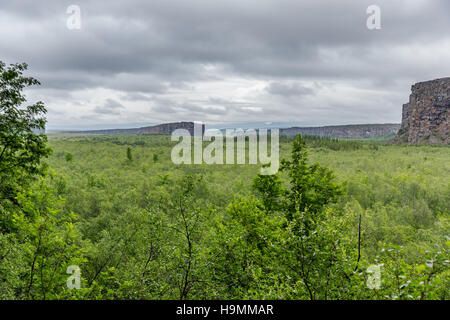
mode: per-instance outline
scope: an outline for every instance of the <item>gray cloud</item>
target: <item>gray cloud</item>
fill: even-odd
[[[312,88],[306,87],[296,83],[290,84],[291,83],[272,82],[267,86],[266,91],[271,94],[274,95],[278,95],[290,97],[293,96],[299,96],[312,94],[314,91]]]
[[[29,95],[37,96],[49,105],[49,124],[57,126],[70,121],[70,125],[81,125],[86,121],[69,107],[84,100],[86,111],[100,116],[89,120],[102,123],[104,114],[110,116],[107,121],[127,122],[202,119],[206,121],[293,121],[321,124],[368,122],[400,122],[401,103],[408,99],[410,86],[415,82],[450,75],[450,18],[450,2],[445,0],[377,0],[382,10],[382,30],[370,31],[366,28],[366,7],[374,2],[367,0],[305,0],[301,1],[281,0],[232,0],[219,2],[203,0],[128,0],[76,1],[81,8],[82,30],[67,30],[66,25],[68,2],[55,0],[3,1],[0,5],[0,45],[1,59],[8,63],[24,61],[30,63],[30,73],[41,80],[42,87]],[[122,104],[124,108],[112,108],[97,101],[105,101],[105,94],[112,94],[113,101]],[[69,104],[62,110],[61,103]],[[120,111],[127,110],[125,118]]]
[[[98,114],[120,114],[121,109],[125,109],[125,107],[120,103],[112,99],[107,99],[103,105],[95,107],[94,112]]]

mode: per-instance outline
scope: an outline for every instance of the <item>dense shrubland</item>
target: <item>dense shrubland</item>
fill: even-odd
[[[286,159],[279,174],[274,176],[258,176],[258,166],[242,165],[173,165],[170,160],[171,143],[168,136],[83,137],[60,136],[49,139],[54,152],[48,160],[50,169],[44,182],[54,203],[48,208],[66,216],[67,221],[57,222],[58,229],[69,223],[73,229],[68,239],[66,260],[49,286],[55,290],[45,298],[116,299],[186,299],[233,298],[288,299],[448,299],[449,192],[446,148],[379,145],[377,150],[370,148],[371,142],[363,143],[361,149],[336,151],[322,147],[311,147],[307,139],[281,144],[282,157]],[[65,289],[65,268],[71,264],[80,265],[82,272],[82,290]],[[368,265],[382,265],[382,288],[376,291],[366,287]],[[30,296],[23,292],[9,296],[15,298],[44,298],[36,288]],[[29,267],[22,267],[23,276],[29,273]],[[15,262],[9,266],[17,268],[20,259]],[[127,157],[131,151],[133,161]]]
[[[2,101],[0,147],[6,150],[0,161],[1,188],[0,213],[0,298],[5,299],[449,299],[450,201],[450,156],[448,147],[385,145],[379,141],[343,141],[335,139],[307,137],[281,138],[280,152],[283,159],[280,172],[272,176],[260,176],[257,165],[175,165],[169,160],[173,143],[168,136],[52,136],[47,143],[54,150],[51,156],[45,137],[31,131],[42,126],[45,109],[40,103],[29,109],[29,116],[11,111],[20,89],[21,66],[9,71],[2,66]],[[68,290],[66,269],[71,265],[80,266],[82,279],[81,289]],[[381,266],[381,289],[371,289],[367,287],[369,265]],[[6,84],[12,81],[17,85],[13,95]],[[34,84],[31,79],[23,84]]]

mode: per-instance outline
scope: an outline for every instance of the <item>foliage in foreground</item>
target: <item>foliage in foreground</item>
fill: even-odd
[[[35,132],[45,125],[45,108],[39,103],[29,107],[22,106],[25,100],[21,93],[23,86],[37,84],[36,80],[21,76],[27,65],[5,66],[1,63],[0,162],[0,298],[5,299],[431,299],[448,299],[450,283],[449,259],[450,237],[448,166],[448,148],[385,146],[327,139],[301,138],[280,145],[282,154],[289,157],[282,162],[282,172],[273,176],[260,176],[248,166],[173,166],[168,158],[171,146],[168,137],[115,136],[59,138],[51,141],[57,152],[49,161],[53,171],[47,172],[43,159],[50,155],[46,137]],[[67,288],[68,266],[79,266],[81,270],[81,289]],[[367,288],[374,265],[381,269],[381,286],[374,289]],[[310,163],[309,158],[319,159],[320,163]],[[313,152],[308,154],[306,143]]]
[[[417,225],[431,245],[416,249],[422,254],[411,255],[411,248],[391,243],[373,243],[371,238],[381,222],[370,218],[374,211],[364,209],[356,199],[346,200],[349,185],[339,184],[330,170],[318,164],[309,164],[304,142],[300,137],[294,143],[290,159],[283,162],[281,174],[271,176],[255,176],[252,185],[253,194],[237,196],[221,205],[211,189],[204,173],[188,172],[175,179],[159,176],[150,192],[134,190],[135,198],[120,197],[106,206],[108,201],[79,203],[80,217],[68,214],[68,203],[57,200],[59,192],[70,197],[69,188],[62,183],[58,175],[51,174],[49,182],[57,188],[53,190],[42,183],[18,198],[27,212],[34,212],[34,220],[15,219],[19,226],[17,235],[27,235],[28,240],[20,242],[27,250],[16,247],[2,265],[9,280],[3,283],[4,298],[63,299],[353,299],[448,299],[448,241],[449,219],[444,215],[434,219],[438,229],[422,229],[421,223],[430,224],[425,219]],[[67,265],[80,265],[82,272],[82,289],[68,290],[65,282]],[[367,287],[368,266],[374,264],[382,267],[382,287],[374,290]],[[86,182],[86,186],[96,200],[108,186],[92,175]],[[42,230],[46,243],[40,246],[38,230]],[[30,277],[34,260],[34,280],[30,287]],[[130,167],[125,151],[123,167]],[[133,206],[114,208],[131,201]],[[42,221],[53,221],[50,225],[42,227]],[[37,214],[36,208],[45,208]]]

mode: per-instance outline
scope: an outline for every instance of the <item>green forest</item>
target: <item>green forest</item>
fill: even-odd
[[[450,299],[450,154],[448,146],[392,144],[388,139],[366,140],[346,140],[301,136],[280,138],[281,171],[275,175],[259,175],[260,165],[174,165],[171,160],[171,151],[175,143],[167,135],[100,135],[38,134],[45,126],[46,107],[41,102],[28,106],[22,90],[40,82],[24,76],[25,64],[8,67],[0,62],[0,299],[22,300],[27,299],[267,299],[323,300],[336,299],[413,300]],[[80,288],[69,288],[70,266],[79,266]],[[379,285],[372,285],[374,267],[380,270]]]

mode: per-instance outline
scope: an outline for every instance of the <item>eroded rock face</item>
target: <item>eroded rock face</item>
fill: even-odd
[[[424,143],[445,144],[449,144],[450,140],[449,109],[450,111],[450,78],[444,78],[440,79],[418,83],[412,86],[412,91],[409,102],[403,106],[402,115],[402,125],[398,135],[403,140],[412,144]]]
[[[313,127],[297,127],[280,129],[280,134],[290,136],[299,134],[310,135],[339,138],[353,138],[355,139],[370,138],[386,136],[397,133],[400,127],[400,124],[369,124],[365,125],[347,125],[335,126]]]
[[[146,127],[126,129],[114,129],[100,130],[78,131],[73,131],[68,133],[85,134],[170,134],[177,129],[183,129],[187,130],[192,137],[194,134],[194,128],[195,126],[193,122],[177,122],[175,123],[169,123]],[[205,131],[205,126],[203,123],[201,135],[203,135]]]

